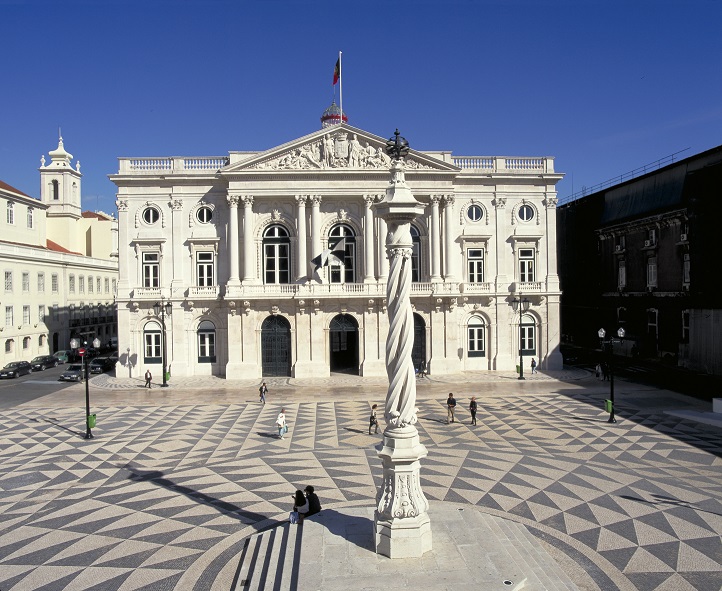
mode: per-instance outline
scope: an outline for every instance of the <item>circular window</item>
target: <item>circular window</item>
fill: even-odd
[[[210,207],[203,206],[198,209],[196,216],[200,223],[210,223],[212,219],[213,213]]]
[[[519,218],[523,221],[531,221],[534,217],[534,209],[529,205],[522,205],[519,209],[519,214],[518,212]]]
[[[152,224],[156,223],[159,219],[160,215],[159,211],[155,208],[151,207],[147,207],[143,212],[142,216],[144,222],[148,224]]]
[[[483,216],[483,209],[478,205],[473,204],[468,207],[467,212],[467,216],[471,222],[477,222],[481,220]]]

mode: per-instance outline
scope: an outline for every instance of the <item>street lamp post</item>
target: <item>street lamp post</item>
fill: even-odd
[[[603,350],[606,350],[608,358],[608,365],[610,380],[610,398],[608,407],[610,414],[607,423],[616,423],[615,412],[614,374],[613,367],[613,344],[621,342],[625,335],[625,329],[620,327],[617,332],[618,340],[612,338],[605,340],[606,331],[603,327],[599,329],[598,334]]]
[[[86,414],[86,433],[84,437],[86,439],[93,439],[94,437],[92,433],[90,408],[89,385],[89,375],[88,360],[87,341],[83,341],[84,350],[82,355],[83,365],[83,373],[85,384]],[[72,349],[78,348],[80,341],[77,339],[71,339],[70,344]],[[95,338],[92,342],[93,347],[97,349],[101,343],[99,339]]]
[[[168,387],[167,378],[167,356],[166,333],[165,315],[171,315],[172,311],[172,306],[171,302],[165,302],[163,297],[161,297],[161,301],[155,303],[153,307],[156,315],[160,317],[162,328],[162,368],[163,376],[162,387]]]
[[[519,369],[519,373],[518,380],[525,380],[523,373],[523,314],[529,310],[530,302],[527,298],[521,299],[521,293],[518,298],[514,298],[511,303],[515,313],[519,310],[519,356],[520,360]]]

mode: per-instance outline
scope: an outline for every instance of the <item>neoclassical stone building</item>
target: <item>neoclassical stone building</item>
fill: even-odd
[[[388,327],[385,296],[388,266],[384,251],[386,224],[375,215],[374,204],[383,198],[390,176],[384,138],[325,117],[323,129],[265,151],[241,151],[218,157],[120,158],[118,173],[109,176],[117,186],[120,256],[118,291],[119,348],[125,371],[138,376],[149,366],[159,372],[163,353],[163,321],[166,327],[167,359],[172,376],[213,374],[231,379],[276,376],[326,376],[335,371],[371,376],[385,375],[384,350]],[[415,324],[414,361],[425,361],[431,374],[476,370],[509,370],[519,363],[519,353],[537,358],[541,368],[559,369],[559,285],[556,260],[556,184],[561,178],[549,157],[462,157],[447,151],[411,151],[406,161],[406,180],[425,209],[413,226],[413,303]],[[340,256],[319,269],[311,261],[333,246]],[[510,304],[520,295],[531,304],[522,317]],[[156,314],[153,304],[164,304],[165,315]]]

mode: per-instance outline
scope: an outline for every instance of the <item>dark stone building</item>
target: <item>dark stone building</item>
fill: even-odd
[[[722,275],[716,247],[722,212],[722,145],[710,150],[575,200],[558,207],[558,261],[562,292],[561,307],[562,341],[593,347],[599,344],[597,333],[602,326],[612,336],[620,326],[626,329],[625,341],[615,345],[615,353],[653,359],[712,374],[722,375]]]

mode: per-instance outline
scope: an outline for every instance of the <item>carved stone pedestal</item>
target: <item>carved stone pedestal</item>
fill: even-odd
[[[375,540],[377,553],[392,558],[411,558],[420,557],[426,552],[432,549],[432,537],[430,521],[427,513],[428,503],[420,487],[420,459],[427,456],[427,450],[420,442],[417,429],[411,424],[400,428],[389,427],[384,433],[383,443],[376,447],[383,464],[383,483],[377,499],[377,507],[375,515]]]

